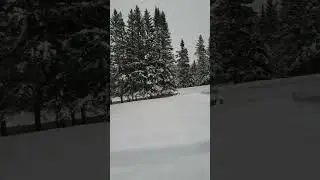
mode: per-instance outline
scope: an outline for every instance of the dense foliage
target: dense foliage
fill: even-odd
[[[5,120],[5,113],[17,113],[21,111],[33,112],[37,131],[41,129],[41,121],[48,112],[55,112],[57,123],[66,119],[72,119],[75,125],[75,115],[80,112],[84,123],[88,112],[94,115],[93,109],[105,109],[101,104],[107,106],[108,100],[109,62],[109,3],[105,1],[71,1],[67,3],[57,0],[55,1],[9,1],[1,3],[0,16],[0,39],[1,43],[0,52],[0,115],[1,121]],[[101,103],[101,95],[105,101]],[[108,112],[102,111],[106,116]]]
[[[236,83],[248,81],[287,77],[320,72],[319,59],[319,45],[317,44],[319,37],[319,25],[320,5],[318,1],[300,1],[286,0],[278,1],[268,0],[263,4],[259,10],[254,10],[251,6],[252,0],[241,1],[221,0],[217,0],[211,4],[211,33],[210,44],[212,72],[210,73],[215,75],[212,83],[232,82]]]
[[[188,55],[188,51],[185,47],[183,39],[181,42],[181,50],[177,51],[176,58],[174,57],[169,28],[165,13],[158,8],[155,8],[153,18],[150,14],[148,10],[144,10],[143,14],[137,5],[136,8],[131,10],[128,15],[127,23],[125,23],[121,12],[115,9],[110,20],[111,38],[111,75],[112,97],[119,97],[122,103],[125,97],[130,100],[142,98],[150,98],[162,96],[171,95],[175,93],[177,88],[194,86],[197,85],[209,84],[210,75],[209,70],[209,60],[208,53],[201,35],[200,35],[198,44],[196,45],[197,53],[197,58],[191,67]]]

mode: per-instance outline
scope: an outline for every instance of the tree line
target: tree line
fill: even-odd
[[[109,32],[109,3],[97,0],[88,2],[84,1],[73,1],[67,2],[55,0],[56,1],[9,1],[0,3],[0,77],[0,119],[2,127],[5,126],[5,118],[10,115],[16,114],[23,111],[33,113],[36,130],[41,130],[41,120],[45,118],[46,112],[54,112],[57,126],[61,125],[62,120],[71,120],[73,125],[76,123],[76,113],[81,114],[82,123],[86,123],[88,114],[98,110],[107,120],[109,97],[109,65],[110,61]]]
[[[311,1],[303,0],[298,1],[290,0],[282,0],[279,2],[271,0],[267,0],[257,12],[250,5],[255,0],[244,1],[220,0],[211,3],[211,27],[210,37],[211,73],[213,80],[213,84],[228,82],[240,83],[241,82],[279,78],[316,73],[320,73],[319,48],[320,8],[320,3]]]
[[[194,86],[197,85],[209,84],[210,75],[209,66],[209,50],[205,47],[203,38],[200,34],[196,49],[197,60],[190,65],[189,61],[188,52],[182,39],[180,45],[181,49],[174,54],[168,24],[165,13],[156,6],[153,17],[147,9],[143,13],[137,5],[134,9],[131,9],[128,15],[127,23],[125,23],[121,12],[115,9],[110,20],[111,46],[111,97],[119,97],[122,103],[126,97],[130,100],[134,100],[140,98],[152,98],[162,96],[175,94],[177,88]]]

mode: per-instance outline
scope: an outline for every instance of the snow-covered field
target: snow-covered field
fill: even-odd
[[[111,105],[110,144],[111,158],[111,180],[131,180],[158,179],[177,180],[175,179],[191,180],[198,179],[209,180],[210,174],[210,110],[209,103],[210,97],[208,93],[210,86],[204,86],[200,87],[181,89],[179,95],[171,97]]]
[[[15,136],[3,137],[0,138],[0,180],[86,180],[90,179],[95,180],[104,180],[108,179],[109,173],[109,143],[108,133],[109,125],[105,123],[101,123],[97,124],[94,124],[62,129],[58,129]]]
[[[102,123],[15,136],[0,138],[0,180],[43,180],[68,180],[72,179],[81,180],[93,179],[98,180],[108,179],[110,165],[110,176],[112,180],[141,179],[209,179],[209,175],[214,179],[222,180],[229,179],[319,179],[320,157],[320,80],[319,76],[311,76],[282,80],[277,80],[221,87],[221,92],[225,100],[225,104],[212,108],[210,113],[209,103],[208,86],[194,88],[182,89],[180,94],[172,97],[111,105],[111,131]],[[209,125],[211,125],[212,137],[211,141],[213,148],[210,153]],[[213,169],[210,175],[210,156],[214,160],[211,165]],[[298,98],[293,98],[292,92],[298,93]],[[109,132],[110,136],[110,162],[109,160]]]
[[[110,160],[108,159],[109,135],[108,129],[104,123],[73,127],[64,129],[57,129],[43,132],[0,138],[0,180],[19,180],[23,179],[38,180],[44,179],[48,180],[65,179],[88,180],[86,179],[103,180],[108,179],[109,165],[111,166],[110,173],[111,180],[158,179],[209,179],[210,155],[210,144],[209,93],[209,86],[194,88],[182,89],[180,95],[164,98],[111,105],[110,151]]]

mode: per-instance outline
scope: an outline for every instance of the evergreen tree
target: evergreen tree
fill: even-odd
[[[264,43],[256,31],[255,25],[257,24],[257,16],[253,9],[247,5],[253,2],[253,0],[243,2],[237,1],[226,0],[222,1],[219,1],[214,8],[213,24],[212,33],[215,44],[215,53],[214,57],[222,64],[226,80],[236,83],[240,82],[267,78],[270,70],[268,66],[268,57],[269,55],[265,48]]]
[[[209,72],[209,83],[211,83],[213,74],[212,75],[213,70],[212,61],[210,61],[210,43],[211,45],[210,40],[210,35],[208,39],[208,44],[206,50],[206,61],[207,61],[206,63],[208,64]]]
[[[143,37],[144,32],[142,16],[140,10],[136,5],[135,11],[131,10],[128,17],[127,30],[126,48],[127,54],[127,61],[125,66],[125,70],[127,81],[126,88],[127,96],[130,96],[132,100],[142,93],[143,93],[146,80],[146,78],[144,74],[145,70],[145,59]]]
[[[190,73],[192,80],[192,86],[196,86],[200,83],[197,82],[197,66],[196,61],[193,61],[193,62],[190,67]]]
[[[260,16],[259,22],[260,28],[260,34],[263,35],[265,34],[266,30],[265,31],[266,23],[267,23],[266,20],[266,14],[264,6],[264,4],[261,5]]]
[[[180,44],[181,50],[179,51],[177,51],[177,58],[178,76],[177,75],[178,81],[178,86],[182,88],[188,87],[191,86],[190,66],[189,63],[188,50],[185,48],[184,43],[184,42],[182,39]]]
[[[155,49],[157,53],[157,70],[156,74],[157,80],[156,88],[159,90],[159,94],[171,94],[175,92],[176,90],[175,76],[174,65],[175,62],[174,57],[172,51],[173,49],[171,43],[171,39],[167,21],[164,12],[160,12],[160,11],[157,7],[155,10],[154,21],[155,29],[156,45]]]
[[[137,47],[136,51],[138,59],[138,62],[134,74],[137,87],[137,92],[136,97],[139,96],[145,96],[146,92],[146,88],[145,90],[147,80],[146,73],[145,75],[146,69],[146,58],[145,60],[146,54],[145,43],[145,29],[143,17],[141,12],[138,6],[137,5],[134,11],[135,23],[135,24],[137,36],[136,39],[136,47]]]
[[[277,32],[279,27],[279,19],[278,15],[277,4],[274,3],[273,0],[267,0],[265,12],[265,24],[264,29],[265,27],[265,32],[269,34],[273,34]]]
[[[201,34],[196,45],[196,50],[195,55],[197,56],[198,68],[197,77],[199,85],[209,84],[210,82],[210,76],[209,61],[207,56],[207,52],[204,44],[204,40],[203,39]]]
[[[110,28],[111,36],[111,69],[111,85],[112,95],[119,96],[121,100],[121,102],[123,102],[124,90],[125,81],[124,76],[125,76],[124,71],[124,60],[126,59],[125,54],[126,56],[126,50],[125,52],[126,45],[125,36],[126,38],[125,25],[121,12],[117,12],[115,9],[113,15],[111,18]]]
[[[11,92],[15,94],[11,99],[15,100],[13,109],[17,112],[21,110],[33,112],[37,131],[41,129],[41,120],[44,110],[52,111],[55,103],[65,106],[65,104],[61,104],[62,97],[61,90],[73,91],[78,102],[82,102],[89,93],[93,95],[106,90],[109,68],[108,70],[109,46],[109,35],[107,31],[108,24],[102,16],[108,19],[109,15],[108,8],[108,3],[100,1],[95,1],[87,7],[87,3],[71,2],[70,3],[41,1],[9,1],[12,5],[6,7],[6,10],[12,11],[8,19],[1,15],[5,15],[0,11],[1,20],[0,24],[7,28],[0,28],[0,40],[2,45],[0,49],[1,73],[2,67],[6,67],[9,73],[6,73],[12,82],[5,84],[6,89],[11,89],[6,94],[11,96]],[[85,44],[73,44],[73,46],[66,45],[71,37],[83,42],[89,39],[94,39],[95,43],[89,40],[85,49],[80,48]],[[103,33],[90,32],[88,37],[87,27],[93,27],[92,30],[100,29]],[[0,74],[0,84],[4,82]],[[78,85],[76,89],[74,83],[76,80]],[[78,103],[76,107],[84,105],[82,103]],[[8,61],[15,63],[9,66]],[[91,55],[85,58],[87,52]],[[80,62],[80,58],[86,59]],[[3,20],[10,20],[3,23]],[[76,65],[72,67],[67,65]]]
[[[65,75],[65,80],[68,86],[62,89],[63,95],[64,93],[63,99],[68,106],[70,114],[73,124],[75,124],[75,113],[77,110],[81,110],[82,121],[85,123],[86,119],[86,106],[97,98],[101,92],[104,92],[108,85],[106,84],[108,80],[108,58],[109,53],[105,50],[108,48],[108,41],[109,33],[103,29],[95,28],[91,29],[84,29],[79,32],[75,33],[68,39],[66,48],[67,58],[63,64]]]
[[[308,1],[304,0],[298,1],[287,0],[283,0],[281,3],[280,16],[281,14],[281,29],[279,37],[281,40],[281,47],[278,52],[281,56],[279,57],[280,61],[279,62],[278,69],[282,70],[282,75],[285,76],[290,75],[291,73],[295,74],[294,71],[301,71],[300,66],[314,57],[318,53],[313,48],[315,40],[319,36],[316,29],[318,23],[314,15],[315,15],[313,10],[319,3],[312,4]]]
[[[147,81],[145,85],[146,94],[151,97],[155,94],[157,93],[157,89],[155,88],[157,81],[156,73],[157,69],[156,70],[157,53],[155,49],[156,47],[155,42],[156,44],[155,33],[155,29],[152,18],[148,10],[145,10],[143,19],[144,21],[144,25],[145,35],[144,44],[145,48],[144,49],[146,54],[145,55],[146,64],[145,75],[147,79],[145,80]]]

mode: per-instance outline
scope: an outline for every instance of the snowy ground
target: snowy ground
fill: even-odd
[[[111,180],[158,179],[209,179],[210,147],[209,93],[209,86],[194,88],[182,89],[180,95],[164,98],[111,105],[111,113],[110,150],[111,162],[108,158],[108,128],[102,123],[48,131],[9,137],[0,138],[0,180],[19,180],[23,179],[38,180],[74,179],[79,180],[85,180],[89,179],[102,180],[108,179],[109,165],[111,166]]]
[[[102,123],[48,131],[9,137],[0,139],[0,180],[43,180],[68,180],[72,179],[81,180],[93,179],[98,180],[108,179],[109,165],[111,166],[111,180],[154,179],[209,179],[209,157],[213,158],[211,178],[220,180],[239,179],[255,180],[313,179],[319,179],[320,159],[320,80],[319,76],[311,76],[282,80],[278,80],[222,87],[221,92],[225,100],[225,104],[212,108],[209,121],[209,108],[208,87],[184,89],[180,95],[166,98],[112,105],[111,110],[111,160],[109,164],[108,153],[108,127]],[[213,147],[209,153],[209,123],[212,133],[211,142]],[[293,92],[297,92],[300,97],[295,99],[291,96]]]
[[[214,170],[211,174],[211,178],[221,180],[238,179],[257,180],[272,179],[276,180],[293,179],[320,179],[320,98],[320,75],[309,76],[287,79],[262,82],[225,87],[221,88],[221,92],[225,98],[225,104],[221,106],[211,109],[211,121],[212,143],[211,156],[214,160],[212,166]],[[298,98],[293,98],[292,93],[298,93]]]
[[[0,180],[90,180],[104,180],[108,179],[109,173],[109,146],[108,133],[109,125],[104,123],[97,123],[99,124],[94,124],[62,129],[58,129],[15,136],[3,137],[0,138]]]
[[[155,99],[121,104],[116,104],[111,106],[111,118],[110,141],[111,159],[110,163],[111,167],[111,180],[119,180],[166,179],[170,180],[177,179],[191,180],[198,179],[210,179],[210,121],[209,94],[204,92],[209,92],[209,86],[201,86],[203,87],[181,89],[179,95],[166,98]]]

